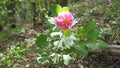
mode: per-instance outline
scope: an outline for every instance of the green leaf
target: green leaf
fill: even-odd
[[[58,4],[56,4],[52,6],[51,7],[52,16],[57,16],[59,12],[60,13],[62,9],[62,7]]]
[[[20,28],[15,28],[11,30],[13,31],[11,32],[18,33],[20,32]]]
[[[0,33],[0,42],[11,36],[13,35],[7,33],[1,32]]]
[[[84,26],[85,32],[89,32],[90,31],[96,27],[96,23],[94,22],[87,22]]]
[[[86,45],[88,48],[88,50],[94,50],[99,48],[99,45],[95,42],[91,42],[93,43],[89,43]]]
[[[89,31],[86,36],[88,40],[96,40],[99,34],[99,30],[95,29],[94,29],[90,31]]]
[[[36,53],[41,54],[44,52],[45,52],[45,50],[39,49],[36,48]]]
[[[68,55],[63,55],[64,64],[67,65],[73,63],[73,58]]]
[[[55,6],[56,8],[56,12],[59,13],[61,12],[62,7],[60,5],[56,4]]]
[[[117,24],[118,24],[117,27],[120,28],[120,21],[118,19]]]
[[[62,10],[62,12],[69,12],[69,7],[63,7]]]
[[[98,45],[99,43],[99,48],[104,48],[108,47],[108,44],[105,42],[101,40],[97,40]]]
[[[69,37],[71,34],[72,32],[69,28],[68,30],[64,30],[63,34],[64,32],[64,36]]]
[[[85,46],[87,46],[89,50],[93,50],[101,48],[105,48],[108,47],[108,44],[101,40],[97,40],[96,42],[89,43]]]
[[[81,42],[80,45],[81,46],[75,49],[75,53],[79,56],[86,56],[88,54],[88,50],[83,42]]]
[[[114,14],[117,13],[116,9],[112,8],[111,10],[110,8],[110,14]]]
[[[83,36],[84,32],[85,31],[83,27],[80,27],[77,31],[77,35],[75,36],[79,37]]]
[[[54,62],[52,63],[57,64],[61,62],[61,58],[62,58],[60,54],[54,53],[53,52],[50,56],[50,59]]]
[[[48,44],[47,39],[47,35],[40,34],[37,38],[35,42],[38,47],[46,47]]]
[[[80,47],[76,49],[76,54],[79,56],[86,56],[88,54],[88,50],[84,47]]]
[[[64,49],[66,53],[69,53],[74,52],[75,48],[74,47],[70,47],[70,49],[66,48],[67,49]]]
[[[47,24],[47,28],[49,29],[54,27],[54,24],[50,24],[52,23],[48,20],[50,19],[45,19],[44,23]]]
[[[44,64],[48,63],[49,61],[49,57],[47,56],[43,56],[45,57],[41,57],[38,61],[39,63]]]

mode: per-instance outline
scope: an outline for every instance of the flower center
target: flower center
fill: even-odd
[[[67,25],[69,22],[69,20],[68,19],[64,19],[62,22],[63,25]]]

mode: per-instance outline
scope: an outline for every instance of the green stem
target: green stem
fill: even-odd
[[[63,33],[58,43],[56,48],[58,48],[58,47],[60,43],[62,38],[63,38]]]

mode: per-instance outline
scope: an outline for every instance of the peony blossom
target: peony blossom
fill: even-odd
[[[63,12],[59,13],[55,20],[56,26],[63,29],[64,30],[66,30],[72,27],[73,19],[74,19],[72,14],[69,12]]]

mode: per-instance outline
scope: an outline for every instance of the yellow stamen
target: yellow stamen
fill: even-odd
[[[69,20],[68,19],[64,19],[62,22],[63,25],[67,25],[69,22]]]

